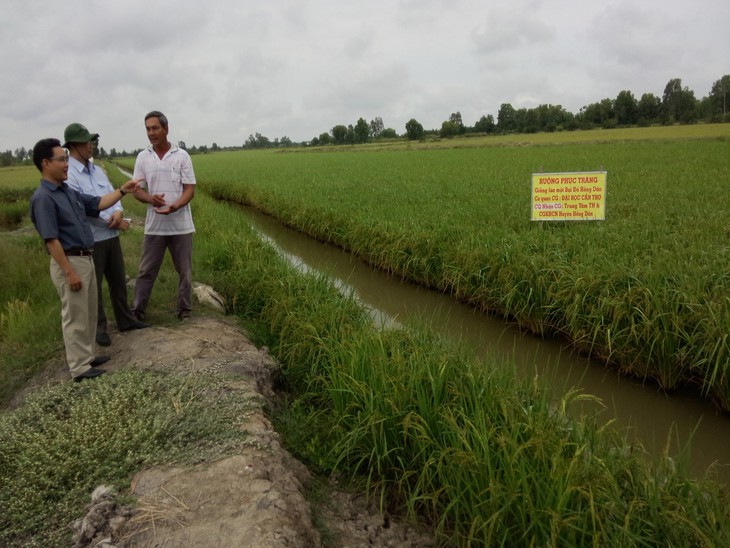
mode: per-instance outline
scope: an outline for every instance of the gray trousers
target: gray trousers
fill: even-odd
[[[105,277],[109,288],[110,299],[117,326],[121,331],[127,330],[138,322],[129,307],[124,259],[119,237],[109,238],[95,243],[93,256],[96,274],[98,303],[98,315],[96,329],[96,334],[107,333],[107,318],[104,311],[102,295],[102,281]]]
[[[178,292],[176,310],[177,315],[192,311],[192,247],[193,233],[180,235],[163,236],[157,235],[145,235],[143,243],[139,269],[135,285],[135,294],[133,302],[133,310],[139,314],[145,314],[155,281],[157,277],[165,255],[165,251],[169,249],[174,268],[178,274]]]

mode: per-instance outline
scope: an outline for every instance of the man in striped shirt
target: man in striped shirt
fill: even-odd
[[[144,321],[153,286],[163,261],[166,249],[170,251],[173,264],[179,276],[176,315],[181,321],[190,317],[192,306],[192,239],[195,231],[190,204],[194,196],[196,182],[191,159],[186,151],[168,141],[168,121],[165,115],[158,111],[152,111],[145,116],[145,126],[150,146],[138,154],[134,169],[134,180],[140,180],[141,187],[134,195],[140,201],[148,204],[145,225],[145,233],[133,304],[134,313],[139,321]]]

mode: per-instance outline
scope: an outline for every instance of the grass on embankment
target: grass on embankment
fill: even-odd
[[[365,477],[388,508],[405,508],[436,526],[442,540],[453,545],[637,545],[730,545],[729,508],[717,485],[685,479],[679,462],[666,458],[654,466],[639,447],[631,446],[610,428],[571,419],[567,410],[578,395],[568,395],[560,402],[552,402],[540,385],[521,382],[502,364],[481,363],[438,338],[419,330],[377,330],[355,300],[345,298],[322,278],[299,273],[260,241],[232,207],[214,203],[201,193],[196,198],[195,278],[221,290],[235,312],[281,361],[293,400],[289,413],[280,424],[293,426],[287,432],[295,452],[324,471],[336,469],[355,479]],[[36,445],[29,444],[2,456],[24,463],[52,432],[44,432]],[[2,435],[16,443],[23,430],[11,428],[14,414],[2,419]],[[77,460],[57,450],[51,467],[77,466]],[[70,431],[80,424],[66,413],[68,402],[57,411]],[[86,387],[92,395],[117,377],[116,373]],[[105,423],[111,434],[122,436],[118,422]],[[30,517],[42,509],[30,498]],[[17,475],[38,473],[20,465]],[[155,292],[156,305],[169,297]],[[154,413],[140,404],[140,414]],[[47,482],[38,489],[52,489]]]
[[[93,490],[100,485],[110,485],[120,493],[127,493],[132,475],[144,468],[158,464],[195,463],[233,453],[246,441],[246,433],[240,429],[240,416],[251,408],[251,402],[234,390],[220,391],[220,384],[226,377],[214,370],[184,374],[167,371],[128,370],[106,375],[93,383],[65,383],[46,386],[32,393],[18,410],[0,415],[0,546],[72,546],[69,523],[81,517]]]

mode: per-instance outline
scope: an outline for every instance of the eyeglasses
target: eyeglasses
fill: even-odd
[[[53,157],[49,159],[52,161],[57,161],[65,163],[68,163],[69,159],[69,156],[67,155],[62,155],[64,156]]]

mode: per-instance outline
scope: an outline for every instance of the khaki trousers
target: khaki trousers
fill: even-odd
[[[78,291],[71,291],[64,272],[55,260],[51,258],[50,265],[50,274],[61,301],[61,308],[62,330],[66,354],[67,363],[72,377],[76,377],[91,368],[89,364],[93,359],[95,350],[95,338],[97,319],[97,289],[94,263],[91,256],[67,256],[68,260],[81,279],[83,287]]]

